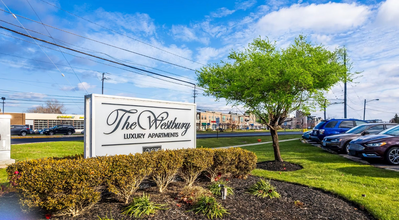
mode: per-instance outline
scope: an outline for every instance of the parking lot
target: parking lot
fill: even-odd
[[[309,141],[303,140],[303,141],[312,145],[320,148],[330,153],[337,154],[341,156],[350,160],[365,164],[368,164],[378,168],[380,168],[394,171],[399,172],[399,165],[389,165],[383,162],[384,161],[374,160],[369,160],[367,161],[357,157],[351,156],[352,155],[338,153],[329,149],[322,147],[320,143]]]

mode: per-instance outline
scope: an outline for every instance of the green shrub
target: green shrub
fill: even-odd
[[[272,199],[273,198],[279,198],[280,196],[280,194],[275,190],[274,186],[271,185],[270,181],[265,181],[264,179],[260,179],[260,180],[251,187],[250,187],[248,191],[252,194],[256,196],[264,198],[268,197]]]
[[[151,214],[155,214],[157,210],[161,210],[164,209],[160,207],[164,206],[166,205],[160,204],[155,204],[149,200],[151,198],[143,193],[143,196],[138,198],[133,198],[133,199],[132,203],[127,206],[124,211],[123,214],[132,216],[132,215],[136,218],[138,218],[151,215]]]
[[[233,188],[229,187],[227,181],[220,180],[216,182],[214,182],[209,186],[209,190],[211,191],[213,195],[217,196],[221,196],[221,189],[222,189],[221,185],[223,185],[227,190],[227,194],[226,196],[235,194],[234,193]]]
[[[47,210],[55,216],[69,215],[76,216],[89,209],[100,200],[101,195],[99,190],[104,180],[104,175],[107,165],[103,158],[78,159],[74,160],[65,159],[63,160],[56,160],[52,158],[33,160],[19,162],[14,165],[7,168],[7,172],[10,180],[15,180],[12,184],[19,192],[21,196],[21,205],[25,208],[39,207]]]
[[[234,149],[230,148],[231,149],[218,149],[214,150],[214,158],[212,166],[211,166],[206,170],[207,174],[206,177],[210,178],[211,182],[216,181],[220,179],[222,175],[225,175],[231,173],[235,173],[236,171],[236,167],[237,159],[233,153],[232,153]]]
[[[109,191],[115,193],[121,201],[127,204],[132,194],[136,191],[143,180],[151,174],[154,162],[151,157],[153,156],[148,153],[139,154],[138,153],[134,155],[118,155],[110,157],[108,161],[109,164],[108,177],[106,182],[108,187]]]
[[[199,186],[185,186],[181,192],[179,192],[179,199],[187,204],[191,205],[197,203],[200,197],[207,196],[212,196],[212,192]]]
[[[180,175],[185,181],[187,185],[188,186],[192,186],[195,181],[200,174],[205,170],[212,166],[213,162],[214,151],[209,149],[184,149],[186,150],[182,150],[184,159],[183,162],[182,167],[180,171]]]
[[[237,161],[233,175],[238,178],[246,179],[250,173],[250,172],[256,168],[257,158],[256,154],[250,151],[239,148],[236,148],[231,151],[234,155]]]
[[[190,211],[194,211],[195,214],[201,213],[205,215],[208,218],[213,219],[214,217],[218,218],[222,218],[224,214],[229,214],[227,211],[221,204],[217,203],[216,199],[213,197],[202,196],[199,200],[194,206],[194,208]]]
[[[163,150],[159,151],[149,153],[154,156],[151,158],[155,161],[154,166],[152,174],[152,178],[157,185],[158,189],[161,193],[166,189],[170,182],[172,182],[179,170],[182,166],[183,162],[183,157],[182,150]]]

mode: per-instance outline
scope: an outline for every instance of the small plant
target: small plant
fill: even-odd
[[[270,183],[270,181],[266,181],[262,179],[260,179],[260,180],[251,187],[250,186],[249,192],[254,195],[260,197],[264,198],[268,197],[272,199],[273,198],[279,198],[280,196],[280,195]]]
[[[294,202],[295,206],[301,208],[304,206],[304,203],[298,200],[297,200],[295,201]]]
[[[165,206],[164,204],[156,204],[150,201],[150,198],[147,194],[146,196],[143,192],[143,196],[138,198],[134,198],[132,202],[126,207],[123,213],[123,214],[132,216],[132,214],[135,218],[139,218],[143,216],[148,216],[152,214],[155,214],[157,210],[165,210],[165,209],[160,207]]]
[[[227,181],[219,180],[221,181],[213,182],[209,187],[209,188],[213,195],[217,196],[221,196],[221,192],[222,186],[220,185],[223,185],[226,189],[227,187],[227,196],[229,195],[233,195],[234,193],[233,188],[232,188],[227,185],[228,183]]]
[[[216,199],[213,197],[204,196],[199,199],[199,200],[195,205],[195,207],[191,210],[189,211],[193,211],[196,214],[200,213],[204,214],[207,218],[213,219],[214,217],[218,218],[222,218],[224,214],[229,214],[227,211],[221,204],[217,203]]]
[[[204,196],[213,196],[212,192],[199,186],[187,186],[183,188],[183,189],[179,194],[179,199],[187,204],[192,205],[198,202],[199,198],[203,197]]]

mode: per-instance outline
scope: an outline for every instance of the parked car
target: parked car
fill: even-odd
[[[368,159],[383,159],[390,164],[399,165],[399,125],[392,128],[386,130],[376,135],[372,135],[361,137],[351,141],[349,145],[349,154],[358,157]]]
[[[328,136],[333,135],[344,133],[350,129],[359,125],[367,123],[366,121],[355,119],[332,119],[330,120],[324,120],[320,122],[320,123],[316,125],[311,134],[311,140],[313,141],[320,142],[322,141],[324,137]]]
[[[302,138],[306,140],[309,140],[310,139],[310,135],[312,132],[312,130],[308,131],[307,131],[303,133]]]
[[[26,136],[28,134],[30,134],[30,130],[28,126],[24,125],[11,125],[10,130],[11,128],[11,135],[15,135]]]
[[[328,136],[323,138],[322,144],[324,147],[339,151],[340,152],[349,153],[348,148],[350,140],[351,141],[362,136],[369,135],[374,135],[379,133],[385,130],[393,127],[398,125],[399,124],[391,123],[370,123],[366,124],[363,124],[355,127],[349,130],[342,134]]]
[[[71,125],[57,125],[49,129],[44,131],[43,133],[47,135],[53,135],[59,133],[70,135],[73,135],[71,134],[75,133],[75,128]]]

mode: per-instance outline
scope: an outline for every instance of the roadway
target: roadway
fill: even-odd
[[[47,142],[68,141],[81,141],[84,139],[83,136],[79,136],[75,137],[71,136],[54,138],[48,138],[44,136],[43,138],[27,138],[15,139],[11,139],[11,144],[19,144],[32,143]],[[270,132],[252,132],[230,133],[224,133],[222,132],[217,135],[220,137],[242,137],[261,136],[270,136]],[[216,138],[217,134],[211,133],[213,134],[197,134],[197,139],[210,138]],[[277,134],[282,135],[299,135],[303,133],[301,132],[280,132]]]

